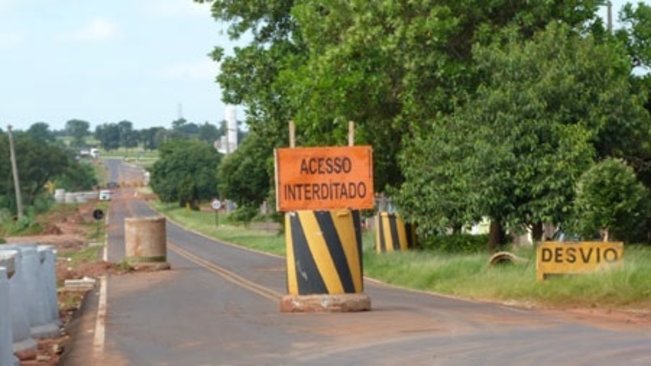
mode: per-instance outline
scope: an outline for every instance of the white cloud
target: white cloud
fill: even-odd
[[[79,42],[93,42],[110,40],[116,37],[119,33],[119,27],[113,22],[103,18],[95,18],[90,21],[77,30],[63,34],[61,38],[66,41]]]
[[[25,37],[23,35],[16,33],[0,33],[0,49],[9,49],[24,43],[24,41]]]
[[[211,17],[210,5],[205,3],[203,4],[194,2],[190,0],[147,0],[144,4],[143,10],[146,15],[160,17]]]
[[[220,71],[220,66],[215,62],[207,58],[205,58],[200,60],[178,63],[166,66],[161,69],[157,73],[158,76],[165,79],[184,80],[214,80]]]

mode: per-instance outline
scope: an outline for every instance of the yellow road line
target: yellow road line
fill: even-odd
[[[186,250],[168,241],[168,248],[173,251],[194,263],[222,277],[228,281],[248,290],[272,301],[277,301],[281,298],[282,294],[244,278],[213,263],[197,256]]]

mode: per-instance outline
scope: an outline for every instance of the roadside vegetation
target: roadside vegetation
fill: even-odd
[[[513,264],[488,265],[490,254],[483,250],[477,251],[478,246],[475,242],[464,246],[473,253],[455,252],[443,252],[433,249],[386,253],[375,253],[375,233],[367,230],[363,235],[364,272],[366,276],[397,286],[471,299],[500,302],[522,306],[551,307],[586,307],[647,309],[651,304],[651,250],[648,246],[632,245],[626,247],[622,266],[605,271],[586,275],[557,276],[542,282],[536,281],[535,251],[533,247],[521,247],[509,248],[524,261]],[[189,210],[174,204],[165,204],[155,200],[151,205],[167,217],[189,228],[214,238],[250,248],[281,256],[285,256],[285,236],[275,231],[256,229],[256,222],[247,224],[232,221],[227,215],[220,213],[219,226],[215,225],[214,213],[206,210]]]

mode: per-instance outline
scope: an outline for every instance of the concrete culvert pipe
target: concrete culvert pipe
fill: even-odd
[[[125,219],[125,253],[126,261],[136,269],[162,270],[171,268],[167,262],[166,233],[166,222],[164,217],[134,217]]]
[[[526,259],[519,257],[512,253],[503,251],[493,254],[489,259],[489,264],[491,265],[512,264],[519,263],[523,263],[527,261]]]

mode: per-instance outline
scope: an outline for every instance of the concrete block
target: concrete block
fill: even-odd
[[[37,345],[31,334],[30,323],[28,312],[28,305],[30,301],[24,276],[23,251],[20,246],[14,245],[2,245],[0,248],[0,254],[4,257],[10,256],[14,259],[15,271],[14,275],[9,280],[9,296],[11,309],[13,344],[13,350],[22,359],[28,359],[36,356],[36,351]],[[35,258],[36,250],[32,246],[31,251]]]
[[[84,279],[73,279],[65,280],[64,285],[65,289],[69,291],[76,291],[83,292],[91,290],[95,287],[96,281],[95,279],[87,277],[82,278]]]
[[[58,306],[56,288],[55,258],[53,253],[54,247],[50,246],[38,245],[37,248],[38,268],[35,278],[37,286],[36,299],[32,316],[30,320],[32,335],[37,338],[56,337],[59,333],[59,325]]]
[[[13,335],[10,303],[8,270],[4,267],[0,266],[0,366],[13,366],[18,365],[18,361],[13,352]]]
[[[45,291],[47,294],[50,318],[57,326],[60,325],[60,321],[58,301],[57,288],[56,268],[57,254],[55,247],[47,245],[39,245],[38,248],[39,252],[45,251],[46,255],[42,281],[45,286]]]

